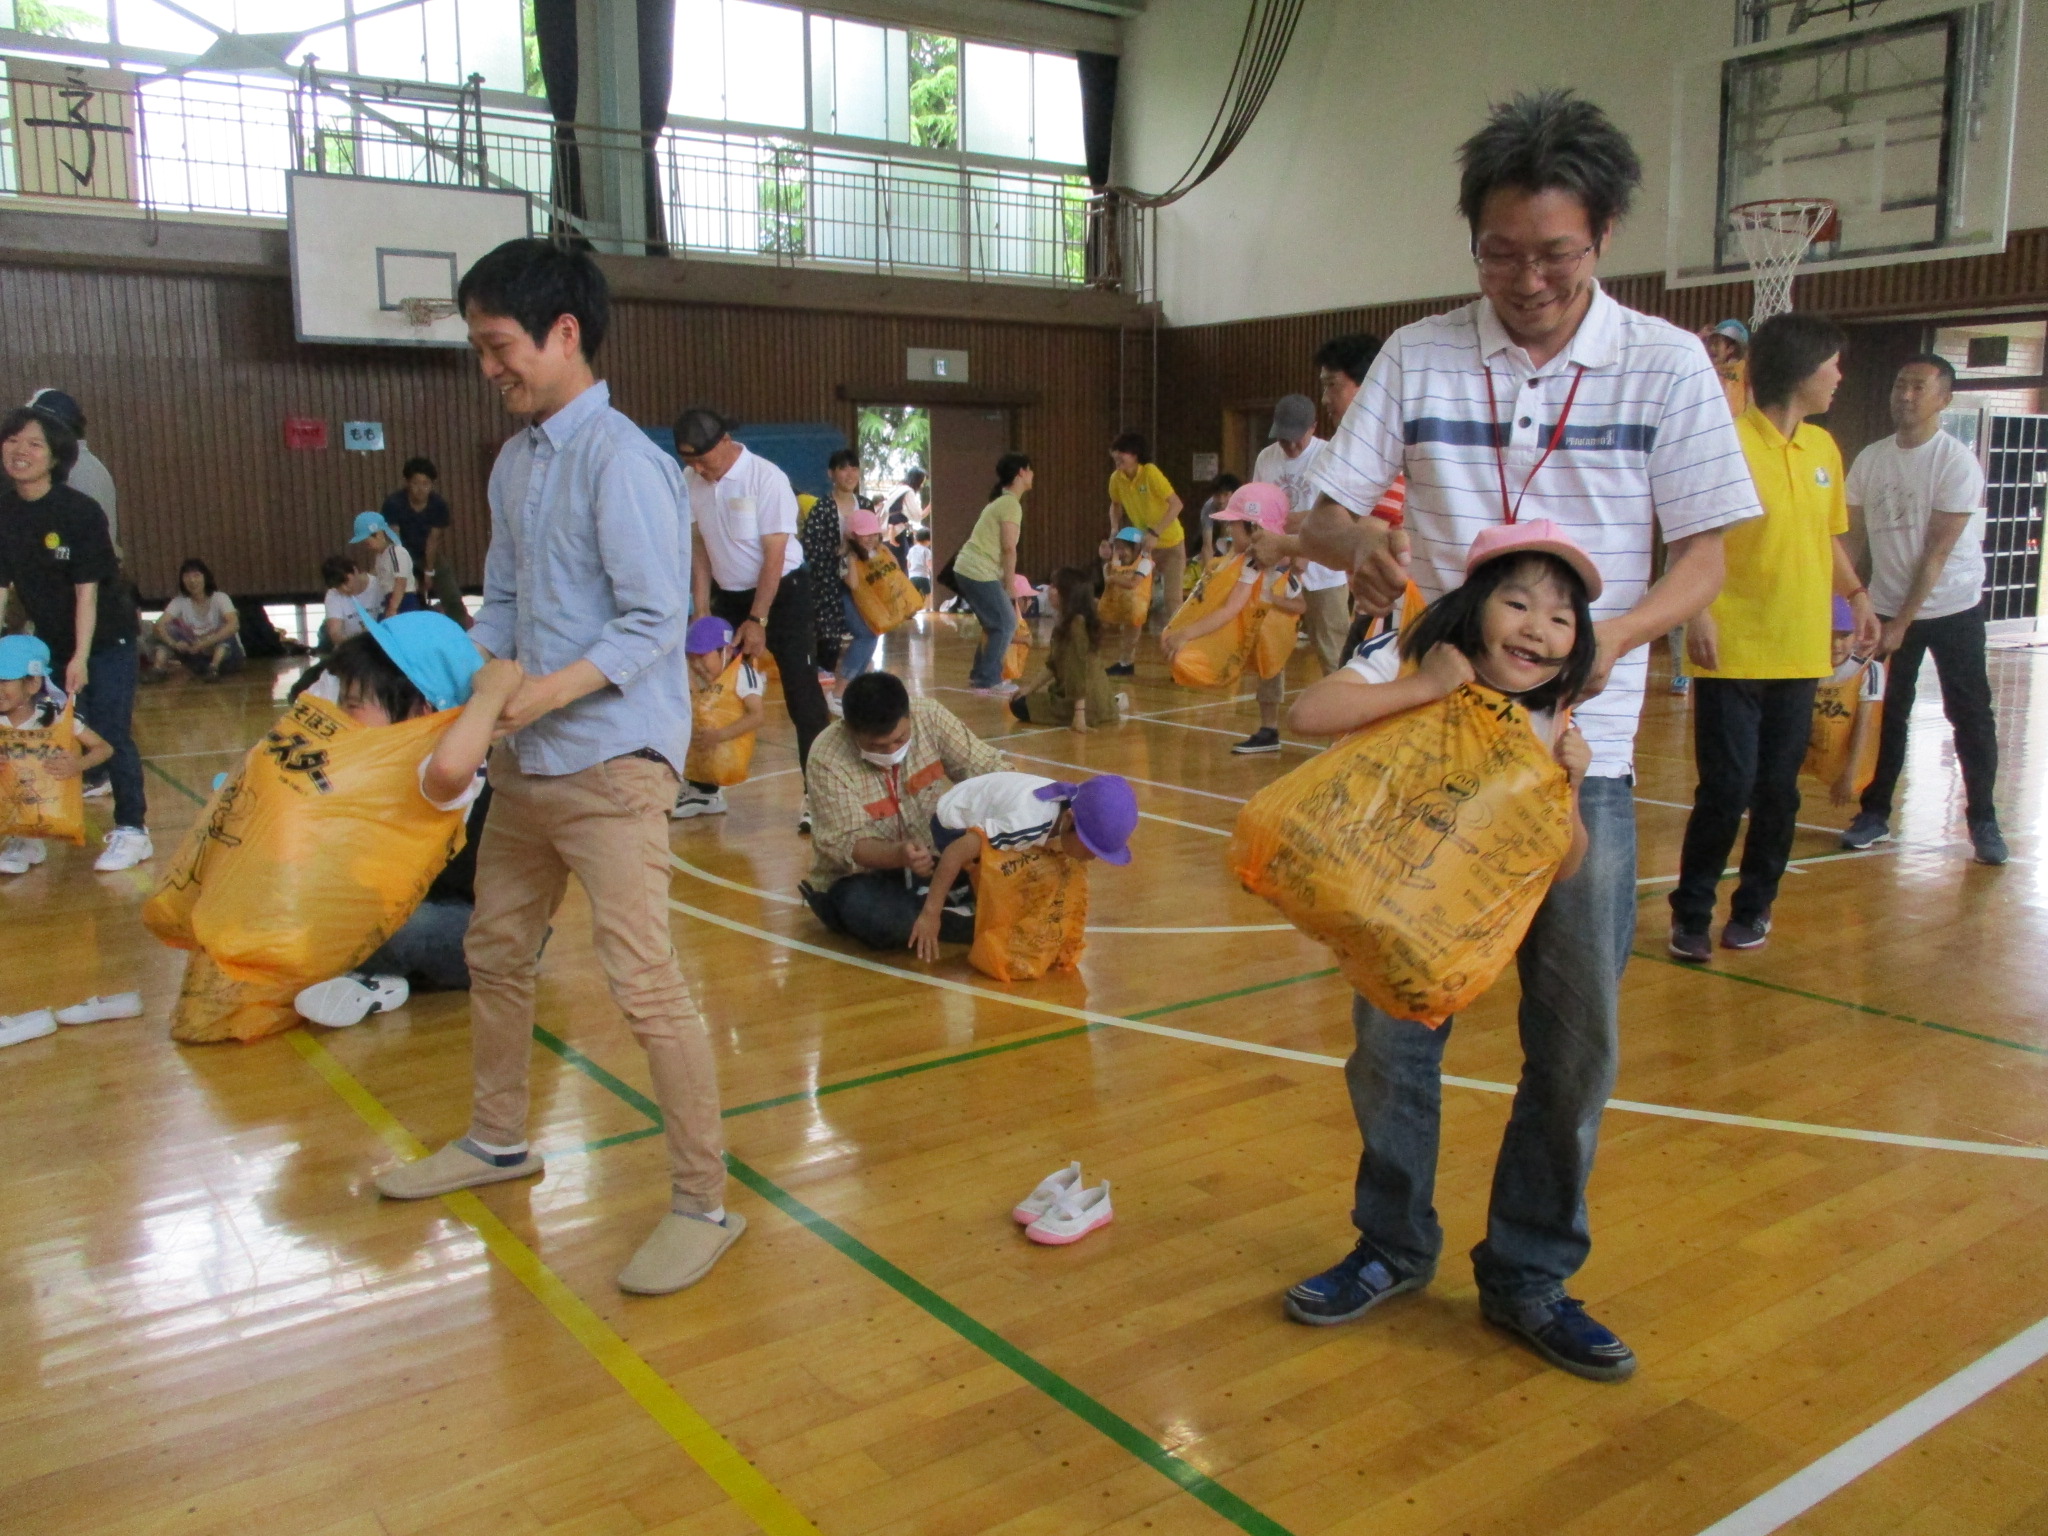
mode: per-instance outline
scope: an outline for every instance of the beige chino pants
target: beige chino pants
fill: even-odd
[[[1306,608],[1303,624],[1325,674],[1335,671],[1341,663],[1343,647],[1352,621],[1349,588],[1341,585],[1304,593]]]

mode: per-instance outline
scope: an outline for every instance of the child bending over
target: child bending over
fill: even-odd
[[[1077,567],[1064,567],[1054,573],[1051,584],[1058,615],[1052,631],[1047,672],[1025,692],[1012,697],[1009,705],[1014,718],[1032,723],[1068,726],[1084,734],[1092,724],[1115,724],[1123,715],[1127,696],[1114,690],[1099,654],[1102,638],[1090,572]]]
[[[47,643],[33,635],[17,634],[0,639],[0,722],[16,730],[44,730],[56,724],[63,712],[66,698],[48,683],[51,655]],[[112,747],[82,722],[73,719],[76,753],[56,755],[46,760],[47,772],[56,779],[69,780],[111,759]],[[42,839],[10,836],[0,848],[0,875],[19,875],[44,862],[48,854]]]

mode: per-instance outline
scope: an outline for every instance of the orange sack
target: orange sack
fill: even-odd
[[[0,836],[60,840],[79,845],[85,842],[82,776],[75,774],[61,778],[50,772],[48,764],[59,752],[76,757],[73,701],[67,701],[59,718],[47,728],[19,729],[0,723]]]
[[[1051,848],[996,849],[983,837],[983,853],[970,874],[977,893],[974,938],[968,961],[975,969],[1000,981],[1036,979],[1050,971],[1074,970],[1084,948],[1088,901],[1087,872],[1083,863]]]
[[[1807,748],[1800,771],[1827,786],[1835,785],[1848,767],[1861,690],[1865,683],[1862,669],[1841,682],[1822,680],[1817,688]],[[1862,705],[1874,713],[1854,770],[1853,791],[1859,795],[1874,779],[1882,724],[1882,700],[1873,698]]]
[[[1006,650],[1003,661],[1001,675],[1003,679],[1013,681],[1021,679],[1028,669],[1031,646],[1028,634],[1020,629]]]
[[[686,758],[684,779],[698,783],[710,783],[723,787],[736,785],[748,779],[758,733],[748,732],[719,743],[700,747],[694,736]],[[745,658],[735,657],[710,687],[693,693],[693,726],[698,733],[736,723],[745,714],[745,703],[738,693],[739,673]]]
[[[1263,609],[1254,637],[1250,663],[1258,679],[1267,680],[1282,673],[1295,651],[1301,616],[1269,605]],[[1260,596],[1268,598],[1281,594],[1288,579],[1284,572],[1261,576]]]
[[[1138,574],[1134,583],[1128,587],[1105,581],[1103,592],[1097,608],[1099,623],[1112,627],[1142,627],[1149,614],[1153,592],[1153,577],[1150,558],[1146,557],[1124,569],[1136,570]]]
[[[885,549],[879,549],[872,559],[850,557],[854,580],[851,590],[856,609],[871,631],[879,637],[908,621],[923,609],[925,599],[912,584],[892,555]]]
[[[1173,680],[1184,687],[1227,689],[1234,687],[1250,659],[1267,609],[1262,597],[1256,594],[1239,613],[1235,621],[1181,646],[1174,654],[1171,669]],[[1237,585],[1245,562],[1243,555],[1233,555],[1207,569],[1166,627],[1168,634],[1217,613],[1227,604]]]
[[[1241,811],[1229,853],[1231,869],[1247,890],[1269,901],[1302,932],[1330,947],[1353,988],[1389,1015],[1438,1026],[1482,996],[1512,957],[1570,846],[1571,796],[1567,774],[1533,732],[1522,707],[1493,690],[1466,684],[1440,702],[1377,721],[1264,788]]]

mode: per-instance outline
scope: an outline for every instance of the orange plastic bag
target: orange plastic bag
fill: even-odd
[[[1254,636],[1250,665],[1261,680],[1269,679],[1283,672],[1294,652],[1302,615],[1286,612],[1270,605],[1270,599],[1281,594],[1288,579],[1285,573],[1277,573],[1261,579],[1260,596],[1268,600],[1262,611]]]
[[[925,599],[911,583],[893,556],[885,549],[879,549],[872,559],[851,558],[855,584],[851,589],[856,609],[872,632],[878,636],[887,633],[909,620],[922,610]]]
[[[1865,680],[1862,668],[1842,682],[1821,681],[1815,695],[1808,745],[1800,771],[1832,788],[1848,767],[1861,691]],[[1883,709],[1882,699],[1863,701],[1862,707],[1871,712],[1871,722],[1855,765],[1851,789],[1859,795],[1875,776]]]
[[[1124,587],[1106,581],[1097,612],[1100,623],[1112,627],[1142,627],[1149,614],[1153,591],[1153,575],[1149,569],[1138,574],[1134,585]],[[1150,560],[1140,560],[1135,566],[1148,566]]]
[[[968,961],[977,970],[1000,981],[1026,980],[1075,968],[1084,948],[1088,901],[1087,874],[1085,864],[1049,847],[997,850],[983,837],[982,857],[970,868],[977,895],[974,938]]]
[[[226,976],[202,950],[190,954],[172,1019],[171,1038],[184,1043],[247,1042],[283,1032],[299,1022],[293,1003],[299,986],[289,983],[236,981]]]
[[[1031,644],[1028,634],[1020,629],[1006,650],[1003,662],[1001,675],[1003,679],[1014,681],[1022,678],[1028,669]]]
[[[1234,687],[1251,657],[1266,606],[1257,593],[1239,613],[1235,621],[1183,645],[1174,654],[1171,670],[1174,681],[1186,687],[1226,689]],[[1219,612],[1229,601],[1245,563],[1243,555],[1234,555],[1206,570],[1166,628],[1169,633]]]
[[[464,843],[466,811],[436,811],[420,793],[419,766],[457,715],[453,710],[381,728],[360,727],[336,706],[310,695],[301,697],[216,794],[182,845],[141,916],[152,932],[169,945],[203,950],[227,982],[247,984],[269,998],[347,971],[386,941],[414,910],[432,880]]]
[[[1438,703],[1394,716],[1359,731],[1266,787],[1240,813],[1230,851],[1231,868],[1245,888],[1269,901],[1302,932],[1330,947],[1353,987],[1387,1014],[1438,1026],[1481,996],[1512,957],[1570,846],[1571,800],[1567,774],[1530,729],[1525,710],[1499,693],[1467,684]]]
[[[694,736],[686,758],[684,779],[726,787],[744,782],[748,776],[758,733],[748,732],[716,744],[700,746]],[[745,714],[745,704],[738,692],[739,672],[745,660],[736,656],[710,687],[693,693],[693,726],[698,732],[736,723]]]
[[[61,778],[49,771],[49,761],[61,752],[76,758],[73,702],[67,701],[59,718],[47,728],[19,729],[0,724],[0,836],[59,840],[81,845],[85,842],[82,776],[75,774]]]

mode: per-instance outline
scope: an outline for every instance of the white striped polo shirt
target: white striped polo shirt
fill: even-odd
[[[1504,458],[1509,501],[1519,498],[1518,520],[1553,519],[1587,550],[1603,576],[1604,592],[1592,608],[1596,620],[1620,616],[1640,601],[1652,578],[1653,531],[1673,541],[1762,514],[1717,376],[1696,337],[1663,320],[1625,308],[1596,286],[1591,306],[1567,349],[1539,369],[1508,335],[1486,299],[1404,327],[1390,337],[1312,475],[1323,492],[1355,513],[1368,513],[1397,474],[1407,474],[1405,524],[1411,539],[1413,580],[1429,600],[1462,583],[1466,552],[1479,532],[1505,521],[1495,449],[1496,422],[1505,420]],[[1647,647],[1618,661],[1603,694],[1574,706],[1573,716],[1592,750],[1592,775],[1629,774],[1647,671]],[[1562,440],[1532,481],[1530,477],[1552,436],[1576,377],[1579,381]]]

